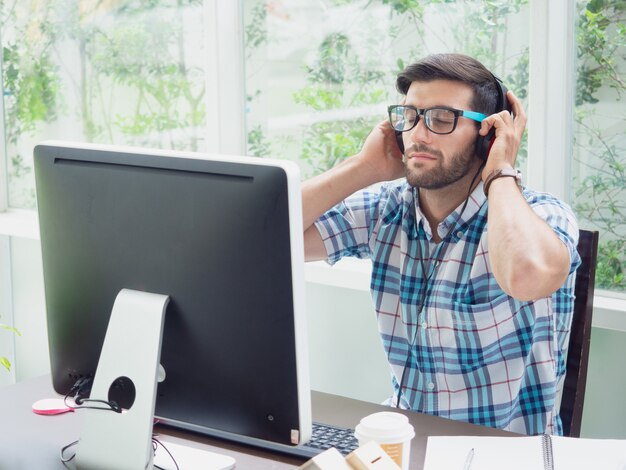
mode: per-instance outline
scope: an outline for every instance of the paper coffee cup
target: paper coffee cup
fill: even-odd
[[[365,416],[355,428],[355,436],[359,442],[359,446],[363,445],[370,441],[376,441],[402,470],[408,470],[409,466],[410,448],[410,441],[415,435],[414,429],[405,415],[393,412],[380,412]]]

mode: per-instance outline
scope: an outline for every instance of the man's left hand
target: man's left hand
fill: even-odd
[[[515,164],[522,137],[524,133],[527,120],[525,111],[520,100],[516,97],[512,91],[508,91],[507,97],[512,106],[513,116],[506,110],[489,116],[483,120],[479,131],[480,135],[485,136],[493,126],[495,129],[495,139],[491,147],[487,161],[482,173],[483,181],[493,170],[505,168],[515,168]]]

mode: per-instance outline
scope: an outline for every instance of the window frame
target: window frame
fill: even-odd
[[[244,49],[244,26],[242,1],[205,0],[207,16],[207,31],[214,34],[207,34],[208,70],[219,71],[213,76],[207,76],[207,103],[215,103],[207,106],[207,129],[209,133],[207,148],[209,152],[223,154],[244,155],[246,150],[245,96]]]
[[[567,157],[573,155],[573,131],[575,76],[575,3],[568,0],[555,0],[548,2],[537,0],[529,0],[530,15],[529,48],[529,88],[528,115],[532,117],[527,124],[528,140],[528,159],[526,179],[528,186],[539,191],[550,192],[568,204],[571,202],[571,161]],[[554,117],[554,109],[562,110],[559,116]],[[553,158],[558,154],[563,158]]]
[[[4,68],[2,56],[0,56],[0,82],[0,88],[3,92],[0,98],[0,215],[7,211],[8,207],[8,165],[6,149],[5,116],[4,99],[4,80],[3,82],[4,73],[3,72]],[[0,47],[3,45],[2,41],[1,30],[0,33]]]

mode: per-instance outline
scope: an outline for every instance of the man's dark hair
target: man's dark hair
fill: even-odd
[[[473,91],[472,110],[489,115],[495,112],[498,99],[495,78],[492,73],[477,60],[466,55],[454,53],[441,53],[427,56],[419,61],[406,67],[397,77],[396,89],[405,96],[412,82],[426,82],[443,79],[462,82],[470,86]]]

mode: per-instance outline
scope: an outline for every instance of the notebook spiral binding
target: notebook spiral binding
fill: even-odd
[[[554,470],[553,454],[552,443],[551,435],[547,434],[542,434],[542,446],[543,456],[544,470]]]

